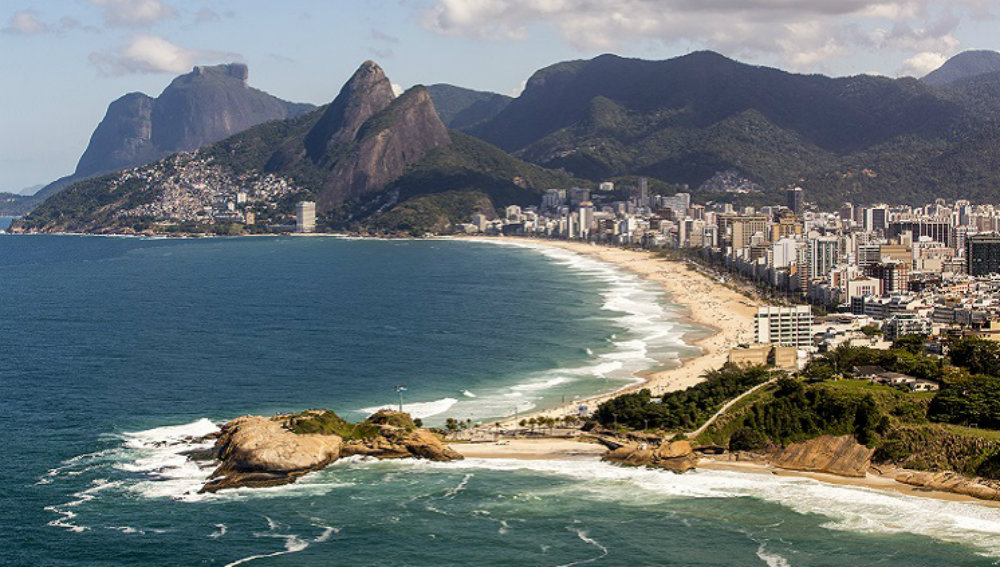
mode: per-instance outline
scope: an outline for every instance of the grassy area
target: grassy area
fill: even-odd
[[[376,437],[379,433],[379,428],[373,423],[366,421],[355,424],[348,422],[331,410],[309,410],[290,416],[286,419],[286,427],[295,434],[318,434],[329,435],[333,434],[342,437],[345,441],[355,439],[366,439]]]

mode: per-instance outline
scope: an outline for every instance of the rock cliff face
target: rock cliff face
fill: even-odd
[[[294,117],[314,109],[312,105],[287,102],[247,85],[249,73],[246,64],[233,64],[195,67],[192,72],[175,78],[157,98],[140,93],[130,93],[111,103],[104,118],[97,127],[74,173],[55,182],[38,192],[39,201],[79,180],[96,175],[147,164],[178,151],[190,151],[221,140],[261,123]]]
[[[394,98],[390,81],[379,66],[367,60],[354,74],[304,137],[285,141],[269,160],[265,168],[270,172],[317,179],[316,198],[318,212],[324,212],[343,203],[382,189],[389,183],[402,176],[407,166],[419,162],[430,150],[452,143],[447,130],[441,121],[425,88],[421,86],[414,87],[398,98]]]
[[[630,443],[607,453],[602,460],[633,466],[648,466],[662,468],[680,473],[694,469],[698,460],[689,442],[681,440],[667,443],[663,443],[655,447],[649,447],[644,444]]]
[[[130,93],[111,103],[104,118],[93,134],[86,150],[80,159],[76,169],[76,175],[85,176],[113,169],[150,161],[154,158],[154,149],[151,142],[152,132],[152,111],[157,100],[142,93]]]
[[[210,492],[239,487],[262,487],[289,484],[306,473],[322,469],[342,456],[363,455],[383,459],[415,457],[438,461],[461,460],[462,456],[447,447],[431,432],[417,428],[407,414],[383,410],[359,424],[349,424],[330,411],[312,410],[301,414],[276,416],[271,418],[256,416],[243,416],[223,425],[210,458],[218,459],[219,465],[201,491]],[[335,431],[359,435],[346,442]]]
[[[381,188],[402,175],[407,165],[420,161],[429,150],[451,143],[448,132],[434,110],[429,96],[423,87],[415,87],[399,98],[391,105],[365,123],[357,133],[352,151],[339,160],[324,184],[317,200],[317,208],[324,210],[350,199],[356,199]]]
[[[770,463],[777,467],[793,470],[827,473],[850,477],[864,477],[868,470],[874,450],[858,443],[853,436],[843,436],[837,437],[825,435],[800,443],[793,443],[769,458]]]

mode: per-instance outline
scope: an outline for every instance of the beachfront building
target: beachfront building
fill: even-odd
[[[311,233],[315,231],[316,225],[316,215],[315,202],[309,201],[303,201],[296,204],[296,232],[303,233]]]
[[[802,348],[811,346],[812,324],[813,319],[811,308],[805,305],[800,305],[791,307],[775,306],[759,307],[755,320],[755,337],[757,343],[769,343],[781,346]]]

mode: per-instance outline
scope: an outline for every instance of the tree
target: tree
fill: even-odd
[[[868,337],[872,337],[878,335],[882,335],[881,329],[876,325],[872,324],[868,324],[860,328],[860,330],[864,335]]]
[[[965,368],[972,374],[1000,375],[1000,344],[977,337],[965,337],[953,342],[950,346],[949,357],[953,365]]]
[[[897,337],[892,344],[892,348],[904,350],[916,355],[923,353],[924,347],[924,342],[926,341],[927,335],[923,334],[905,334]]]
[[[928,416],[931,420],[957,424],[974,425],[980,427],[996,429],[1000,428],[1000,377],[981,375],[976,375],[956,382],[939,391],[932,400],[928,412]]]

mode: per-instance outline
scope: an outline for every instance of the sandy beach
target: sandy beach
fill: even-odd
[[[700,382],[704,373],[722,366],[727,361],[729,349],[739,344],[753,342],[753,322],[757,306],[755,301],[688,267],[685,263],[658,258],[649,252],[570,241],[501,237],[472,239],[487,242],[504,242],[557,247],[614,264],[662,287],[670,301],[686,309],[685,316],[690,322],[713,331],[710,336],[688,342],[702,350],[702,355],[684,359],[679,367],[658,371],[641,372],[638,376],[644,380],[617,391],[588,398],[582,401],[592,407],[623,392],[649,388],[654,395],[687,388]],[[576,412],[577,402],[534,413],[529,415],[559,417]],[[513,420],[507,420],[500,425],[510,427],[514,425]]]

